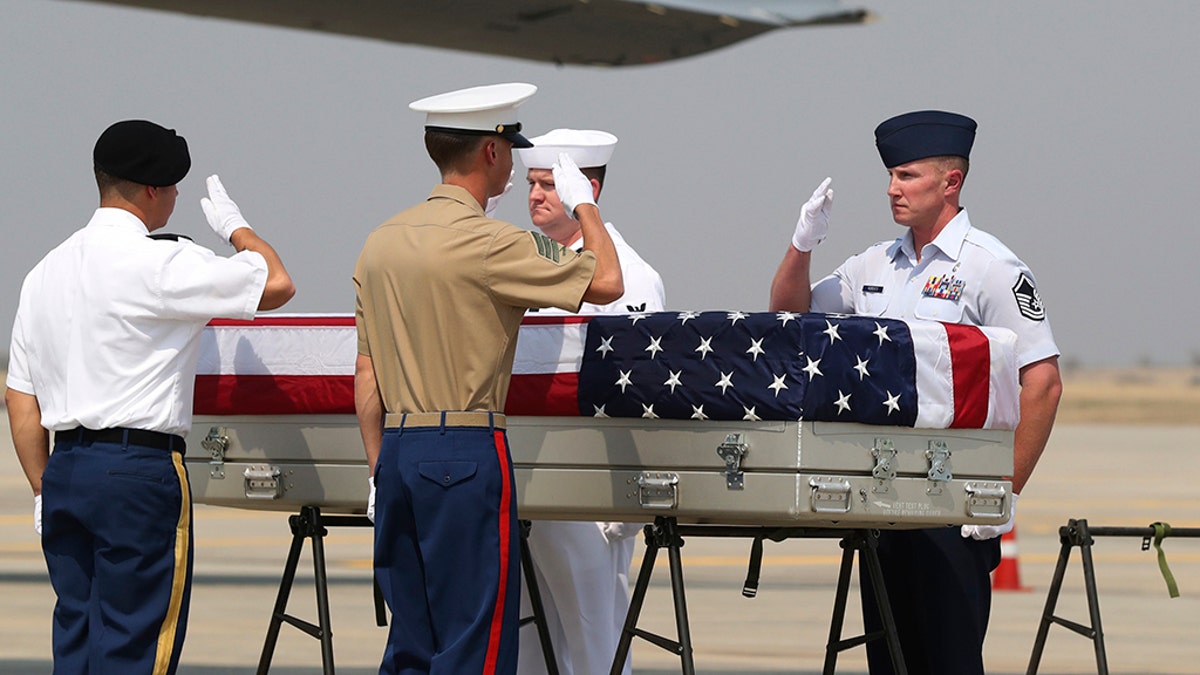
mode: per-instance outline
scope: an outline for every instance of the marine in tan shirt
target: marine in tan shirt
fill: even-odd
[[[555,307],[576,312],[593,277],[597,259],[590,251],[578,254],[543,235],[486,217],[480,203],[464,188],[445,184],[435,187],[428,200],[389,219],[368,237],[354,275],[358,291],[358,352],[372,358],[385,410],[394,413],[457,410],[502,411],[513,363],[517,330],[527,307]]]
[[[426,113],[426,146],[443,179],[426,201],[400,213],[370,233],[354,273],[358,346],[355,380],[356,411],[372,478],[368,514],[375,522],[374,568],[393,617],[380,673],[516,673],[519,598],[518,526],[511,465],[503,414],[520,322],[527,308],[552,306],[574,311],[584,302],[611,303],[625,292],[617,254],[595,204],[590,183],[565,154],[554,170],[561,200],[582,224],[584,247],[578,254],[543,236],[488,217],[484,208],[504,193],[512,175],[512,147],[529,147],[516,120],[516,107],[537,90],[531,85],[515,83],[462,90],[417,101],[409,107]]]

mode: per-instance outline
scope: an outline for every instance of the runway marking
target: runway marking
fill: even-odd
[[[840,555],[808,555],[806,556],[780,556],[763,558],[763,567],[835,566],[840,563]],[[683,568],[715,568],[719,567],[744,568],[748,562],[745,556],[697,556],[683,559]],[[1093,554],[1094,563],[1116,563],[1120,564],[1145,563],[1154,565],[1157,570],[1157,559],[1149,554],[1118,553],[1114,554]],[[1019,563],[1052,564],[1057,561],[1057,554],[1033,554],[1019,556]],[[1200,553],[1168,553],[1168,563],[1200,563]],[[370,559],[350,559],[336,562],[337,566],[358,569],[370,569],[374,565]],[[655,562],[655,569],[666,569],[670,563],[661,555]],[[1079,564],[1077,560],[1073,560],[1073,564]]]
[[[41,553],[41,545],[39,541],[31,541],[27,542],[21,542],[10,544],[6,544],[0,545],[0,554],[9,553]]]
[[[244,535],[196,538],[196,553],[203,558],[205,549],[233,548],[276,547],[285,552],[292,540],[292,536],[283,534],[266,536],[249,534]],[[1120,546],[1128,550],[1111,550],[1117,541],[1109,542],[1101,540],[1093,545],[1093,559],[1098,562],[1119,563],[1144,562],[1157,565],[1153,551],[1136,550],[1140,544],[1135,537],[1128,537]],[[824,554],[763,555],[763,565],[773,567],[827,565],[837,565],[842,558],[839,554]],[[683,554],[684,567],[744,567],[748,559],[747,555],[691,555]],[[1168,538],[1164,543],[1168,563],[1200,563],[1200,551],[1180,549],[1195,546],[1194,541],[1189,539],[1172,540]],[[41,551],[40,543],[31,532],[29,540],[0,544],[0,555],[37,553]],[[1058,560],[1059,552],[1018,553],[1018,561],[1022,563],[1052,564]],[[368,546],[372,543],[372,535],[339,533],[333,544]],[[371,568],[370,560],[349,559],[334,563],[353,567]],[[661,552],[655,562],[656,568],[669,565],[665,552]],[[1077,551],[1071,554],[1071,565],[1080,563],[1080,555]],[[635,558],[635,563],[641,559],[640,552]],[[326,537],[327,545],[334,536]]]

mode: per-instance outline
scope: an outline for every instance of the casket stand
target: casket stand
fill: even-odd
[[[685,535],[752,538],[751,577],[755,577],[763,539],[838,538],[844,550],[824,672],[833,673],[838,652],[876,638],[887,639],[899,672],[903,672],[890,615],[884,615],[884,634],[840,639],[854,551],[872,576],[878,576],[874,529],[1003,523],[1011,502],[1012,416],[994,412],[1003,405],[989,400],[985,418],[998,428],[918,428],[836,421],[756,419],[749,407],[746,419],[677,419],[583,416],[582,394],[572,415],[512,414],[514,397],[528,406],[528,391],[551,390],[522,362],[521,347],[528,343],[545,352],[546,337],[566,354],[569,341],[546,330],[580,331],[580,321],[563,325],[537,324],[530,340],[523,325],[507,420],[519,513],[523,519],[654,521],[646,527],[647,549],[613,669],[617,673],[634,635],[680,655],[683,673],[694,672],[679,548]],[[345,410],[345,393],[352,390],[353,322],[325,325],[322,318],[300,317],[297,325],[324,329],[345,334],[332,355],[322,352],[320,360],[347,369],[336,373],[291,373],[268,354],[278,334],[254,329],[273,326],[264,322],[216,324],[214,334],[225,328],[237,335],[217,335],[207,347],[216,357],[201,361],[196,410],[187,458],[196,503],[291,512],[294,541],[259,672],[266,672],[277,626],[285,621],[321,638],[327,673],[333,671],[326,602],[319,599],[322,626],[307,625],[283,613],[302,539],[313,538],[315,566],[324,525],[343,524],[320,514],[361,514],[366,510],[367,470],[352,406]],[[239,405],[223,405],[204,390],[204,378],[226,379],[216,386],[251,394],[226,398],[254,405],[289,397],[296,380],[319,380],[325,389],[342,390],[339,414],[308,410],[285,414],[239,414]],[[636,623],[655,557],[661,547],[669,554],[679,640],[674,641],[638,630]],[[805,340],[824,325],[853,329],[863,318],[799,315],[815,323],[800,339]],[[828,362],[839,345],[833,340],[804,343],[803,354]],[[582,326],[588,335],[574,337],[585,352],[611,317],[599,317]],[[589,362],[566,355],[551,370],[574,358],[582,393]],[[994,381],[1007,344],[990,343]],[[806,384],[804,374],[793,371],[787,381],[797,390]],[[621,406],[610,400],[593,406],[598,414]],[[815,411],[819,404],[798,398],[796,404]],[[1014,367],[1009,382],[998,389],[1016,391]]]

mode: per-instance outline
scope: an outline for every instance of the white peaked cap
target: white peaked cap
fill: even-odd
[[[530,140],[534,147],[518,149],[522,163],[529,169],[551,169],[553,164],[557,162],[560,153],[567,153],[580,169],[606,166],[610,160],[618,140],[614,135],[603,131],[594,130],[556,129]]]
[[[517,108],[537,91],[537,86],[525,83],[505,83],[468,88],[423,98],[408,104],[411,110],[426,113],[426,127],[452,132],[502,135],[510,139],[519,147],[527,147],[528,142],[520,133],[521,126],[517,118]]]

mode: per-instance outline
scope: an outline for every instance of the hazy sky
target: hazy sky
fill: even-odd
[[[869,8],[880,20],[866,25],[779,30],[710,54],[663,64],[612,69],[567,67],[65,0],[0,0],[0,226],[5,234],[0,279],[0,342],[6,352],[21,279],[38,258],[88,220],[97,202],[89,155],[98,133],[118,119],[146,118],[177,129],[188,139],[194,161],[169,228],[223,251],[198,208],[205,175],[217,172],[251,224],[278,249],[299,287],[289,312],[352,312],[351,272],[364,238],[379,222],[426,196],[438,177],[420,142],[423,117],[406,109],[411,100],[452,89],[504,81],[530,81],[541,89],[521,110],[525,129],[534,135],[558,126],[606,129],[620,137],[601,202],[602,212],[664,277],[668,308],[765,310],[773,271],[787,246],[799,207],[823,177],[832,175],[836,192],[831,234],[815,253],[814,269],[822,275],[867,245],[902,233],[890,220],[884,174],[871,135],[878,121],[910,109],[941,108],[969,114],[980,123],[963,200],[975,225],[998,236],[1032,267],[1064,358],[1087,365],[1184,364],[1200,360],[1200,267],[1194,179],[1200,179],[1200,2],[1032,1],[997,2],[844,0],[845,6]],[[504,201],[497,216],[528,227],[522,183]]]

